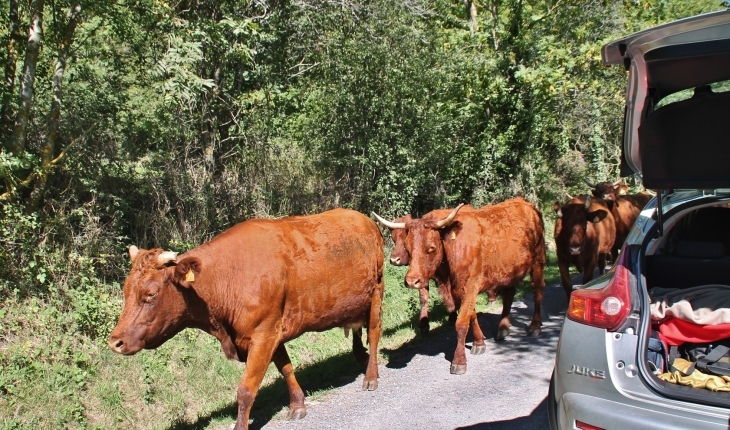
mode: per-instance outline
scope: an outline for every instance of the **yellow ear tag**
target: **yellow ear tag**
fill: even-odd
[[[185,280],[188,282],[193,282],[195,279],[194,273],[193,273],[192,269],[189,269],[185,276]]]
[[[451,233],[451,237],[452,241],[454,239],[456,239],[456,233],[454,232]]]

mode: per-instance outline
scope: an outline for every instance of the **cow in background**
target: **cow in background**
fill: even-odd
[[[496,337],[497,341],[503,339],[510,333],[509,315],[517,284],[529,273],[535,302],[534,315],[528,331],[528,335],[540,335],[541,319],[540,310],[544,287],[544,270],[546,255],[542,217],[540,213],[533,205],[521,198],[517,198],[495,205],[487,206],[476,211],[460,213],[461,205],[445,217],[430,213],[419,219],[413,219],[404,223],[394,223],[378,218],[392,229],[407,229],[406,246],[410,254],[410,266],[405,278],[406,287],[423,289],[442,266],[446,266],[451,292],[459,312],[456,322],[457,345],[450,371],[454,374],[466,373],[465,339],[470,325],[474,339],[471,354],[480,354],[486,351],[485,337],[479,326],[475,309],[477,295],[481,292],[500,289],[503,300],[503,309]]]
[[[390,257],[390,263],[395,266],[408,266],[410,262],[410,254],[406,247],[405,240],[407,236],[407,230],[400,228],[389,228],[394,245],[394,249]],[[453,324],[456,320],[456,310],[448,282],[448,273],[446,273],[444,265],[441,265],[433,278],[449,315],[449,322]],[[419,319],[419,330],[422,335],[427,335],[430,329],[428,314],[429,288],[427,285],[426,287],[418,289],[419,293],[420,306]],[[454,209],[439,209],[428,213],[426,216],[446,217]],[[414,218],[409,214],[394,221],[397,224],[405,224]],[[493,290],[488,290],[488,299],[489,303],[496,301],[496,292]],[[466,204],[460,210],[461,213],[474,211],[473,206]],[[381,218],[377,214],[373,214],[378,218],[381,223],[387,223],[388,221]]]
[[[645,191],[635,194],[627,194],[628,186],[621,184],[621,179],[614,183],[608,182],[604,182],[594,185],[586,180],[583,181],[592,188],[593,196],[604,200],[609,208],[614,219],[616,228],[615,240],[611,250],[612,261],[617,261],[618,253],[625,241],[630,230],[638,218],[641,211],[652,198],[653,196]]]
[[[554,202],[554,209],[558,218],[555,225],[554,235],[556,244],[558,261],[562,284],[567,295],[571,294],[573,285],[568,266],[573,263],[583,274],[583,284],[593,279],[594,268],[598,267],[600,274],[605,270],[607,256],[610,255],[616,235],[616,226],[610,210],[604,200],[585,195],[575,197],[561,206],[559,202]]]
[[[375,390],[378,384],[377,349],[381,331],[381,310],[384,291],[383,266],[383,240],[379,229],[373,221],[356,211],[336,209],[322,214],[273,220],[250,220],[236,225],[206,243],[179,256],[159,249],[143,250],[131,247],[132,268],[124,286],[125,305],[119,320],[109,339],[109,346],[117,353],[131,355],[143,349],[155,349],[186,327],[199,328],[217,337],[227,358],[247,363],[237,391],[238,413],[235,429],[240,430],[248,428],[250,410],[269,364],[273,361],[284,378],[290,395],[289,419],[298,419],[306,415],[303,392],[296,380],[284,343],[310,331],[321,331],[343,326],[346,336],[353,328],[353,352],[357,360],[367,366],[362,389]],[[366,327],[370,353],[365,350],[361,338],[361,327]]]

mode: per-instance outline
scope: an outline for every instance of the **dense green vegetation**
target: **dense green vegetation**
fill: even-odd
[[[600,65],[600,46],[614,38],[667,21],[725,7],[719,0],[370,0],[184,0],[171,4],[163,1],[11,0],[0,4],[0,63],[5,65],[0,123],[0,415],[3,428],[176,427],[230,420],[236,409],[229,409],[243,365],[226,362],[212,336],[186,331],[158,350],[129,359],[112,355],[105,342],[122,306],[120,287],[129,266],[125,251],[130,244],[186,251],[247,218],[317,213],[338,206],[395,217],[468,202],[478,206],[520,194],[544,208],[549,225],[552,201],[585,190],[580,177],[593,181],[617,178],[625,71]],[[341,331],[306,335],[291,347],[292,360],[323,389],[339,382],[317,376],[323,360],[342,368],[341,378],[353,378],[357,371]],[[394,347],[411,339],[416,296],[398,286],[401,273],[390,269],[384,345]],[[259,416],[271,416],[286,401],[281,387],[269,391],[276,400],[257,404]],[[327,351],[311,350],[316,343],[332,345]]]

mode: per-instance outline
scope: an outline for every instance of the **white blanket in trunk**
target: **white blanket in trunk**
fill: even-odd
[[[661,321],[670,317],[674,317],[700,325],[712,325],[730,323],[730,286],[713,284],[683,289],[654,287],[650,293],[652,300],[650,307],[652,320]]]

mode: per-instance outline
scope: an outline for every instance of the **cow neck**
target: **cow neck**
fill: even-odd
[[[241,361],[230,329],[230,318],[227,314],[225,305],[226,299],[217,294],[214,287],[212,292],[208,285],[195,285],[193,288],[193,293],[201,309],[192,313],[191,317],[195,320],[200,329],[204,330],[218,339],[221,344],[224,354],[228,359]]]

